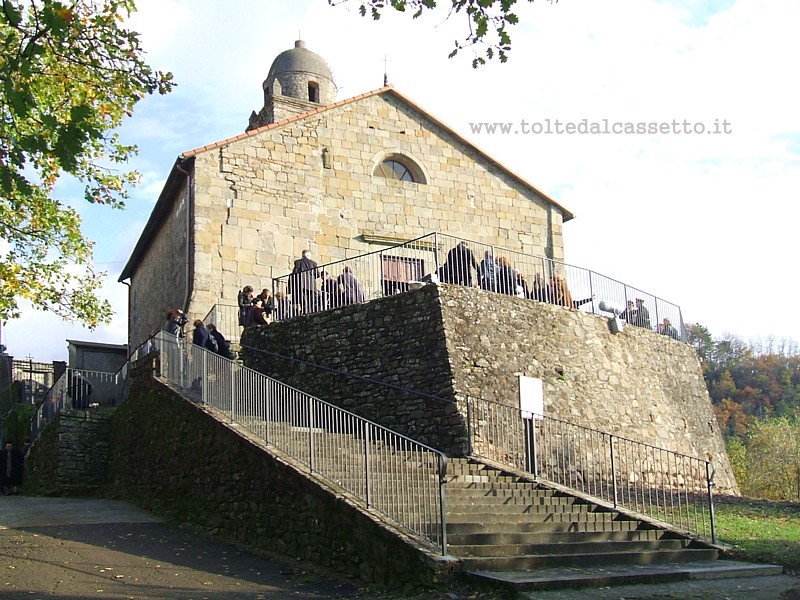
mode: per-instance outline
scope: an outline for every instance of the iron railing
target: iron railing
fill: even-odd
[[[273,279],[273,319],[277,320],[370,300],[408,290],[422,282],[430,281],[475,286],[493,292],[517,296],[609,316],[599,309],[602,300],[619,307],[622,319],[633,325],[653,330],[683,341],[688,340],[680,307],[639,289],[595,272],[558,261],[438,233],[432,233],[414,240],[369,253],[319,266],[316,272],[306,271],[284,275]]]
[[[30,436],[31,440],[35,441],[47,425],[54,420],[59,413],[66,409],[84,409],[115,406],[117,402],[117,390],[120,382],[119,372],[113,373],[67,368],[63,374],[47,391],[38,406],[35,414],[31,421]]]
[[[471,455],[529,472],[537,478],[572,489],[610,504],[615,508],[623,508],[668,523],[689,534],[705,537],[716,543],[713,498],[714,466],[708,461],[543,415],[523,412],[517,408],[467,396],[465,400]]]
[[[209,312],[203,320],[205,325],[214,324],[217,329],[224,335],[226,339],[234,343],[238,343],[240,339],[241,326],[239,323],[239,308],[237,305],[225,304],[216,304]]]
[[[233,422],[291,457],[315,473],[352,494],[368,507],[374,509],[438,547],[445,555],[447,550],[444,512],[445,508],[443,486],[446,480],[447,459],[443,453],[279,382],[253,370],[164,332],[160,332],[154,337],[160,354],[161,375],[202,403],[222,413]]]
[[[22,402],[26,404],[35,404],[41,400],[55,381],[55,371],[53,363],[34,361],[31,359],[22,360],[16,359],[12,361],[11,370],[11,381],[16,381],[20,382],[22,386]]]

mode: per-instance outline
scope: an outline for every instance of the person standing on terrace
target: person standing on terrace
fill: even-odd
[[[636,324],[636,316],[637,312],[633,301],[628,300],[626,304],[626,309],[620,314],[620,318],[626,322],[632,325]]]
[[[248,285],[241,290],[238,295],[239,317],[239,325],[245,328],[248,315],[253,302],[253,288]]]
[[[677,340],[680,340],[680,335],[676,328],[672,325],[669,319],[665,317],[662,323],[658,325],[658,330],[660,334],[670,337]]]
[[[552,303],[561,306],[570,308],[574,307],[570,291],[566,279],[562,276],[557,274],[552,277],[551,281]]]
[[[483,258],[480,263],[478,271],[478,279],[479,287],[484,290],[497,292],[497,264],[491,251],[487,249]]]
[[[308,314],[314,312],[320,309],[319,305],[319,296],[315,281],[320,277],[320,274],[317,263],[312,259],[310,250],[303,250],[301,259],[295,260],[294,267],[292,274],[293,281],[292,290],[292,300],[295,305],[300,304],[302,308],[302,314]],[[295,294],[299,292],[300,297],[296,299]]]
[[[649,311],[644,305],[644,300],[640,298],[636,298],[636,303],[637,311],[636,309],[635,325],[647,329],[651,329],[651,324],[649,316]]]
[[[341,275],[338,276],[337,281],[342,291],[342,301],[344,305],[363,303],[365,300],[365,294],[363,289],[349,266],[345,266]]]
[[[450,250],[448,254],[445,267],[447,283],[463,285],[469,287],[473,286],[472,270],[478,271],[478,265],[472,251],[464,241],[460,241],[457,245]]]
[[[549,302],[551,294],[550,289],[541,273],[537,272],[534,277],[534,281],[530,287],[530,293],[529,298],[542,302]]]

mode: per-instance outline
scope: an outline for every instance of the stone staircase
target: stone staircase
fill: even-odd
[[[449,458],[445,494],[448,553],[459,559],[462,571],[469,577],[519,589],[545,589],[684,579],[774,575],[782,573],[781,567],[717,560],[721,549],[567,493],[476,461],[462,458]],[[364,460],[356,454],[363,448],[363,441],[341,433],[332,433],[315,429],[316,443],[333,449],[326,459],[317,458],[315,470],[334,483],[364,498]],[[294,457],[306,461],[308,444],[300,443],[294,438],[299,428],[291,423],[272,423],[270,427],[272,442]],[[395,486],[390,482],[398,476],[371,459],[369,467],[374,481],[390,495]],[[243,418],[246,425],[250,434],[262,440],[266,431],[263,420]],[[413,517],[417,506],[399,506],[404,517]],[[418,459],[409,457],[399,459],[398,464],[410,463]],[[398,499],[391,499],[396,508]]]
[[[473,577],[509,584],[516,588],[531,589],[601,585],[633,581],[707,577],[780,574],[780,567],[717,561],[721,549],[577,497],[468,459],[450,459],[445,498],[449,552],[461,559],[464,570]]]

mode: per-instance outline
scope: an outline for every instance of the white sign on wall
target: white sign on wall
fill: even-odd
[[[541,379],[520,375],[519,378],[520,402],[520,409],[522,414],[522,418],[531,419],[543,419],[544,403],[543,382]]]

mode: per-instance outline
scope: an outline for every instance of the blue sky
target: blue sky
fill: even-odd
[[[534,2],[519,4],[520,25],[513,29],[511,60],[472,70],[469,50],[454,59],[447,59],[453,40],[463,37],[466,24],[437,10],[413,22],[409,15],[388,14],[377,23],[360,17],[353,1],[331,8],[326,1],[140,0],[131,25],[140,32],[151,65],[174,73],[178,86],[170,96],[146,98],[122,129],[123,140],[141,147],[133,165],[144,177],[124,212],[82,205],[79,191],[66,183],[59,190],[81,207],[87,235],[96,241],[95,261],[109,276],[104,291],[117,312],[113,325],[91,332],[42,312],[26,308],[22,319],[3,326],[3,340],[12,355],[43,360],[66,359],[66,339],[126,342],[126,287],[115,282],[145,223],[174,160],[182,152],[244,132],[250,113],[263,105],[261,85],[276,54],[291,47],[299,35],[331,65],[341,100],[382,86],[385,56],[390,82],[403,93],[576,214],[564,227],[567,262],[613,277],[680,305],[686,322],[701,322],[717,336],[730,333],[748,340],[772,338],[800,340],[800,320],[790,313],[800,289],[794,273],[800,185],[800,92],[792,59],[800,55],[800,39],[794,30],[800,19],[800,3],[721,0],[703,3],[647,0]],[[579,135],[472,134],[470,122],[529,122],[651,122],[730,123],[731,134]]]

